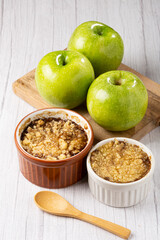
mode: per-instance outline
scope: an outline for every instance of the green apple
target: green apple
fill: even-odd
[[[77,50],[77,51],[82,53],[89,59],[93,66],[95,73],[96,77],[105,72],[112,70],[116,70],[120,64],[122,60],[124,51],[124,47],[123,42],[119,34],[114,30],[110,27],[102,23],[94,21],[91,21],[83,23],[76,28],[71,37],[68,44],[68,49],[71,50]]]
[[[145,114],[147,108],[148,102],[148,96],[147,91],[143,83],[137,76],[130,72],[124,71],[120,71],[116,70],[105,73],[101,75],[96,79],[94,81],[91,85],[88,91],[87,98],[87,107],[90,114],[93,119],[100,125],[108,130],[115,131],[122,131],[127,130],[133,127],[140,122]]]
[[[90,85],[94,79],[94,71],[92,65],[86,57],[80,53],[75,51],[68,51],[62,50],[64,51],[59,51],[51,52],[44,56],[40,61],[37,67],[35,77],[37,87],[40,94],[48,103],[54,106],[59,107],[67,108],[71,109],[81,104],[86,98],[87,92]]]

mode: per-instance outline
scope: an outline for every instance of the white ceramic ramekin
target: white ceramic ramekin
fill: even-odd
[[[138,145],[141,149],[147,153],[150,158],[151,162],[151,168],[147,175],[137,181],[129,183],[114,183],[106,180],[98,176],[93,170],[90,163],[90,158],[92,151],[105,144],[108,142],[112,141],[116,138],[110,138],[102,141],[97,144],[93,147],[89,153],[87,158],[87,162],[88,180],[90,189],[94,197],[98,200],[105,204],[115,207],[128,207],[136,204],[143,200],[147,195],[152,176],[154,171],[155,165],[155,161],[152,153],[146,146],[139,142],[135,140],[127,138],[118,137],[115,139],[122,141],[126,140],[125,141],[132,144]]]

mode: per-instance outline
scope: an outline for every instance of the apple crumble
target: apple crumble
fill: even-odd
[[[68,158],[77,154],[84,149],[86,145],[88,140],[87,135],[83,128],[81,126],[70,120],[65,120],[53,118],[49,117],[51,118],[38,119],[31,122],[24,130],[21,136],[21,144],[24,150],[35,157],[47,160],[62,160]]]
[[[136,181],[140,179],[146,175],[149,171],[151,167],[151,163],[150,159],[146,153],[138,146],[133,144],[130,144],[124,141],[119,141],[116,139],[113,141],[109,142],[98,148],[91,153],[91,166],[95,173],[102,178],[109,181],[113,182],[122,183],[126,183]]]

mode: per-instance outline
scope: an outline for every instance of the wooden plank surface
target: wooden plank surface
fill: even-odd
[[[148,94],[149,98],[147,111],[144,117],[140,123],[136,126],[128,131],[120,132],[114,132],[108,131],[101,127],[92,119],[87,110],[85,104],[73,109],[85,117],[91,124],[93,128],[95,138],[95,142],[103,140],[110,137],[114,137],[119,136],[133,138],[139,140],[149,132],[158,126],[160,121],[160,85],[148,78],[139,73],[127,66],[122,63],[118,69],[129,71],[135,73],[143,82],[148,90]],[[50,106],[39,94],[36,87],[35,80],[35,69],[34,69],[22,77],[17,80],[13,83],[13,90],[15,94],[28,103],[32,106],[38,109],[44,108]]]
[[[19,171],[17,155],[13,139],[14,130],[16,125],[21,118],[30,112],[34,110],[34,108],[14,95],[12,89],[12,83],[23,75],[36,67],[40,59],[48,52],[55,50],[63,49],[67,44],[69,38],[75,27],[84,21],[93,20],[99,20],[111,26],[120,33],[124,41],[125,51],[123,63],[160,84],[160,43],[160,1],[156,0],[134,0],[130,1],[120,0],[30,0],[0,0],[0,150],[1,154],[0,161],[0,240],[7,240],[90,240],[118,240],[121,239],[101,229],[86,223],[74,219],[52,216],[39,210],[35,205],[33,199],[34,194],[43,189],[33,185],[26,180]],[[160,167],[160,127],[157,127],[143,138],[141,141],[152,150],[156,161],[156,167],[149,194],[146,200],[135,206],[126,209],[113,208],[102,204],[94,199],[90,192],[86,178],[80,182],[68,188],[54,191],[66,198],[69,202],[82,211],[89,213],[124,226],[132,230],[131,240],[160,240],[160,183],[159,179]]]

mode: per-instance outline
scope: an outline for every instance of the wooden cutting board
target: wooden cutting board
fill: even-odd
[[[74,110],[82,115],[89,121],[93,128],[96,142],[110,137],[116,137],[120,136],[132,138],[139,140],[150,131],[158,126],[160,122],[160,84],[159,84],[144,76],[127,66],[122,63],[119,68],[120,70],[124,70],[132,72],[138,76],[142,80],[148,91],[149,99],[148,108],[146,113],[142,121],[135,127],[129,130],[122,132],[114,132],[108,131],[101,127],[93,121],[86,109],[85,105],[82,105]],[[36,88],[34,76],[35,76],[35,69],[33,70],[17,80],[13,84],[13,90],[15,94],[34,107],[39,109],[51,106],[45,102],[39,94]]]

